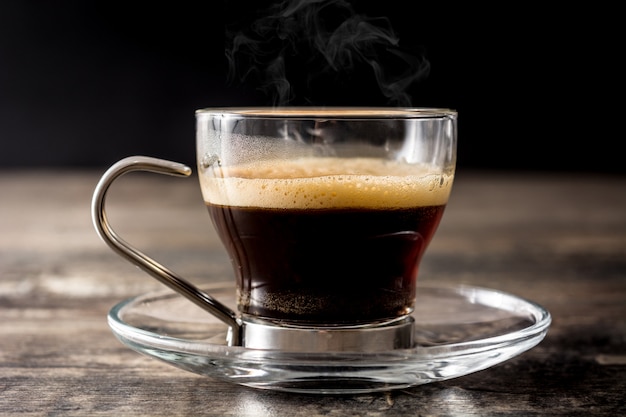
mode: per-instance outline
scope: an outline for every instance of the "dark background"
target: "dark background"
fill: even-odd
[[[145,2],[88,2],[3,0],[0,4],[0,168],[106,167],[126,155],[141,154],[167,158],[194,165],[194,109],[217,106],[272,105],[270,98],[261,93],[251,79],[246,83],[228,82],[225,54],[225,30],[245,29],[273,3],[264,1]],[[559,9],[525,3],[486,6],[398,1],[355,1],[351,5],[359,15],[388,18],[404,49],[423,55],[430,64],[430,74],[407,90],[413,106],[449,107],[459,111],[459,168],[502,169],[624,174],[623,87],[621,62],[624,49],[618,10],[586,3]],[[300,91],[293,104],[302,104],[314,97],[312,104],[387,105],[363,71],[354,75],[351,85],[318,87],[313,94]]]

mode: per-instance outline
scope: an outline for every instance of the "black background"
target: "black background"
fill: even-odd
[[[217,106],[272,105],[253,83],[228,82],[225,52],[225,30],[245,29],[268,9],[268,1],[140,2],[88,2],[3,0],[0,4],[0,167],[106,167],[125,155],[141,154],[167,158],[194,165],[194,109]],[[409,88],[412,105],[454,108],[459,111],[459,168],[584,172],[624,174],[626,169],[622,156],[624,142],[622,60],[624,49],[619,11],[597,4],[580,3],[559,9],[522,2],[485,5],[356,0],[351,2],[356,13],[367,17],[387,17],[404,50],[422,53],[431,65],[429,76]],[[314,95],[317,104],[386,105],[374,84],[356,75],[352,86],[329,86],[297,97],[292,104],[301,104]]]

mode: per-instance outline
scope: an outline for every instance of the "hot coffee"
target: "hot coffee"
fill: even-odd
[[[141,156],[126,157],[109,168],[97,185],[92,202],[92,216],[97,232],[113,250],[227,325],[226,343],[246,348],[309,352],[349,351],[376,352],[413,347],[414,318],[410,314],[414,307],[419,263],[440,221],[451,190],[455,170],[457,114],[449,109],[343,108],[221,108],[196,111],[197,166],[202,194],[216,230],[229,254],[236,276],[237,312],[121,239],[110,227],[104,211],[105,192],[117,177],[131,171],[147,171],[179,176],[190,176],[191,168],[175,162]]]
[[[452,186],[452,177],[426,165],[418,165],[373,158],[335,158],[325,157],[267,161],[228,167],[216,165],[200,175],[203,194],[214,225],[226,247],[235,268],[238,292],[238,308],[244,314],[285,322],[321,325],[349,323],[354,324],[393,319],[411,313],[415,300],[415,288],[419,262],[441,219]]]

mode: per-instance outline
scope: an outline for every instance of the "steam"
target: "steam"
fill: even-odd
[[[410,106],[411,100],[407,90],[412,84],[428,75],[430,68],[429,62],[422,55],[414,55],[402,49],[388,19],[383,17],[373,18],[357,14],[348,0],[285,0],[271,6],[264,15],[253,22],[246,31],[226,32],[226,52],[229,82],[255,82],[260,90],[270,97],[273,105],[288,105],[298,98],[311,101],[321,86],[334,88],[351,83],[362,89],[375,81],[378,89],[389,105]]]

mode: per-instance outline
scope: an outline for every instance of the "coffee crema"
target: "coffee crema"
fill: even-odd
[[[304,158],[292,160],[271,160],[228,167],[217,167],[199,176],[205,202],[213,204],[246,207],[319,209],[332,207],[371,208],[394,208],[441,205],[447,203],[453,180],[453,175],[435,172],[426,165],[418,165],[372,158]]]
[[[393,319],[412,312],[415,300],[415,287],[419,262],[440,221],[450,192],[453,177],[430,173],[425,167],[373,159],[310,158],[298,160],[280,161],[217,169],[216,174],[225,177],[201,177],[202,189],[212,221],[231,258],[238,283],[238,308],[244,314],[284,322],[324,325],[365,323]]]

